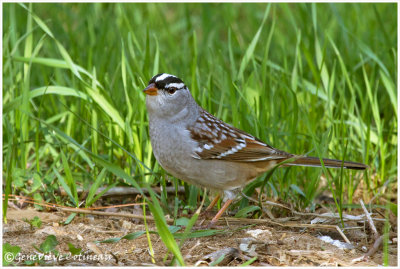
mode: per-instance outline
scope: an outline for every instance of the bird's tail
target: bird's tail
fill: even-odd
[[[348,169],[363,170],[367,168],[368,168],[368,166],[364,164],[355,162],[348,161],[344,161],[332,159],[322,159],[323,162],[325,167],[330,168],[340,168],[342,167]],[[313,157],[298,157],[300,158],[296,158],[293,162],[286,163],[282,166],[303,166],[318,167],[322,167],[321,162],[319,158]]]

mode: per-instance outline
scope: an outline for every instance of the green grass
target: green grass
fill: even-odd
[[[3,177],[6,181],[4,192],[33,196],[37,199],[76,206],[82,202],[75,192],[78,186],[90,191],[86,207],[98,199],[94,194],[98,187],[115,183],[137,187],[184,183],[176,179],[169,182],[153,156],[148,134],[146,108],[142,91],[151,77],[160,72],[172,73],[183,79],[198,102],[217,117],[255,135],[275,147],[293,153],[363,162],[371,167],[364,173],[327,169],[305,168],[279,168],[271,176],[263,175],[244,189],[250,196],[258,186],[271,197],[278,197],[299,208],[313,207],[317,196],[328,187],[333,193],[339,213],[346,204],[352,204],[355,190],[361,187],[364,197],[383,197],[393,211],[397,211],[397,202],[389,199],[396,195],[397,174],[397,5],[393,3],[377,4],[168,4],[16,4],[8,3],[3,5]],[[202,190],[186,185],[186,196],[180,199],[163,192],[160,197],[162,210],[173,217],[184,208],[195,209]],[[177,259],[182,262],[177,246],[166,232],[164,239]],[[62,185],[69,197],[65,201],[53,193]],[[151,212],[164,216],[153,199]],[[246,199],[237,204],[239,211],[249,205]],[[321,185],[321,174],[327,178],[327,185]]]

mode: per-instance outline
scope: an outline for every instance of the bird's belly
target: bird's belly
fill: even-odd
[[[164,169],[176,177],[188,183],[214,190],[233,190],[242,187],[258,176],[263,171],[256,171],[256,168],[251,171],[235,163],[217,160],[201,160],[188,156],[187,158],[175,159],[175,162],[166,162],[160,163]],[[190,163],[186,159],[191,158]]]

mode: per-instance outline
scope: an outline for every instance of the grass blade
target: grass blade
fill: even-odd
[[[96,192],[100,186],[104,179],[107,171],[105,168],[103,168],[99,175],[96,178],[94,182],[91,186],[89,190],[88,195],[86,199],[86,207],[89,207],[95,202],[93,198],[95,196]]]
[[[88,93],[99,106],[99,107],[103,109],[106,113],[113,121],[117,123],[120,128],[124,131],[125,131],[125,124],[117,109],[108,102],[103,95],[88,87],[86,89]]]
[[[242,60],[239,70],[238,75],[238,79],[243,80],[243,73],[249,62],[254,56],[254,51],[260,37],[262,29],[267,18],[270,10],[271,4],[268,4],[266,9],[264,15],[262,22],[253,39],[249,45]]]
[[[164,217],[164,214],[154,193],[151,188],[148,188],[151,198],[151,203],[149,200],[148,205],[154,217],[158,232],[162,240],[165,245],[174,255],[180,266],[184,266],[184,260],[177,243],[176,242],[168,227]]]

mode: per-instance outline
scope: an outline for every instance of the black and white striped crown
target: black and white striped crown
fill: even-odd
[[[177,90],[186,88],[186,86],[183,81],[179,78],[173,75],[165,73],[161,73],[156,75],[149,81],[149,84],[154,83],[158,89],[176,88]]]

